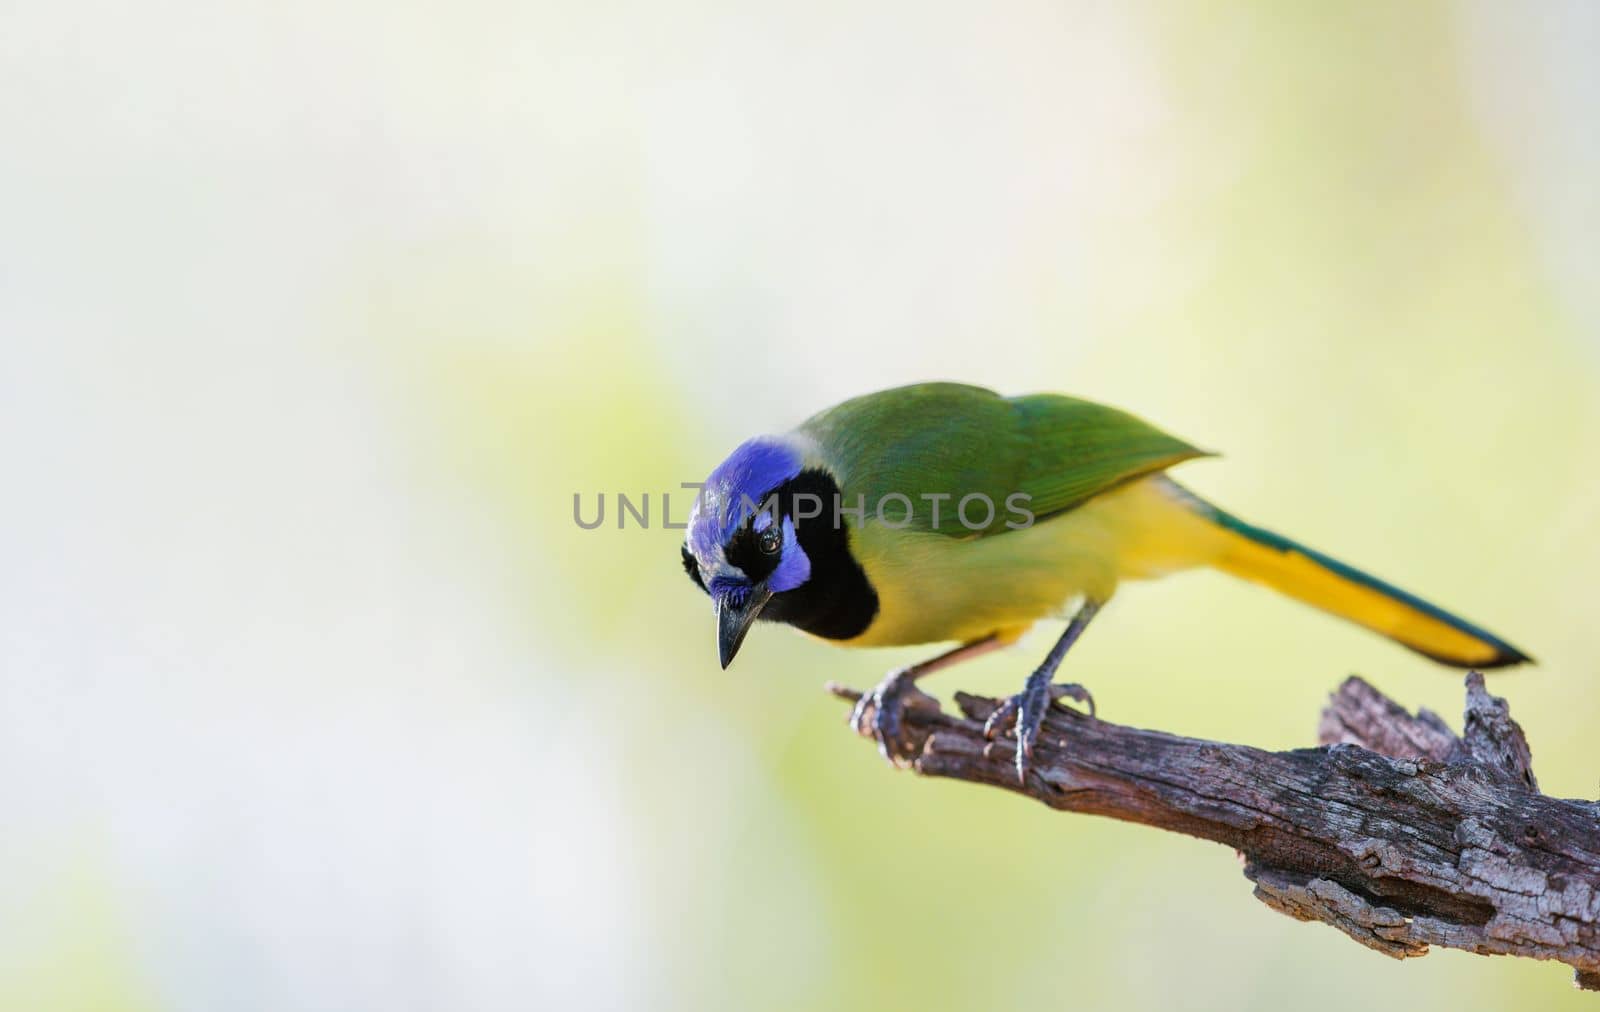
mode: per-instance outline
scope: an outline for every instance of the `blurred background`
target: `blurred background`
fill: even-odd
[[[685,580],[659,497],[706,473],[736,443],[860,391],[935,377],[1104,399],[1226,455],[1179,472],[1201,494],[1479,619],[1542,662],[1491,681],[1529,732],[1544,788],[1560,796],[1600,796],[1600,627],[1592,612],[1600,552],[1600,129],[1600,8],[1588,3],[1242,4],[594,4],[22,3],[0,9],[0,871],[0,1008],[38,1010],[1080,1008],[1590,1007],[1563,967],[1441,952],[1403,965],[1260,907],[1227,849],[892,771],[846,731],[825,679],[865,686],[923,651],[839,651],[775,627],[756,630],[732,671],[718,671],[708,602]],[[1351,671],[1459,721],[1461,679],[1364,633],[1222,576],[1195,574],[1126,589],[1068,663],[1112,720],[1276,748],[1311,744],[1324,696]],[[1041,629],[1019,649],[932,681],[934,692],[1011,692],[1055,633]],[[615,529],[616,493],[652,497],[652,529]],[[578,529],[572,496],[612,508],[601,530]]]

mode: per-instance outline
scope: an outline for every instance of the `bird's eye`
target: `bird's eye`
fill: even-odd
[[[782,541],[781,532],[774,524],[761,531],[758,536],[758,546],[765,555],[773,555],[778,553],[781,547]]]

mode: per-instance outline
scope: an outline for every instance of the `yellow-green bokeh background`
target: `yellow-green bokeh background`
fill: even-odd
[[[1599,795],[1600,647],[1592,583],[1600,562],[1599,18],[1591,4],[795,4],[115,5],[26,3],[1,13],[0,441],[8,474],[0,518],[0,1006],[8,1009],[1043,1008],[1588,1008],[1563,968],[1439,952],[1402,965],[1257,905],[1228,850],[891,771],[844,731],[824,679],[866,684],[915,651],[846,652],[763,627],[728,673],[716,669],[709,609],[678,569],[676,532],[659,529],[661,492],[699,478],[736,442],[859,391],[937,377],[1118,403],[1226,456],[1182,469],[1203,495],[1481,619],[1542,661],[1494,681],[1530,734],[1543,786],[1564,797]],[[1278,748],[1309,744],[1324,695],[1349,671],[1455,718],[1460,680],[1374,638],[1217,575],[1128,587],[1069,661],[1115,720]],[[655,530],[577,529],[571,497],[651,493]],[[933,685],[1005,692],[1045,647],[1045,633]]]

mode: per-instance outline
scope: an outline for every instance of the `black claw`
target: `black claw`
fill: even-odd
[[[868,707],[872,704],[872,693],[868,692],[862,695],[854,705],[847,719],[848,725],[859,734],[865,734],[863,724]]]
[[[1009,725],[1014,725],[1014,737],[1016,742],[1015,761],[1019,782],[1024,784],[1047,710],[1053,707],[1066,708],[1057,702],[1064,697],[1087,705],[1089,717],[1095,717],[1095,706],[1092,696],[1079,684],[1049,685],[1038,680],[1037,674],[1022,691],[1004,700],[985,722],[983,734],[992,741]]]
[[[897,740],[901,727],[900,713],[903,703],[897,694],[885,698],[877,713],[875,728],[881,743]]]
[[[1003,700],[999,707],[995,709],[985,723],[983,733],[986,739],[992,740],[1015,719],[1018,707],[1016,695]]]
[[[1085,687],[1076,683],[1067,683],[1050,686],[1052,704],[1059,705],[1059,700],[1069,698],[1087,707],[1088,715],[1092,718],[1096,718],[1096,706],[1093,697]],[[1062,709],[1069,709],[1065,707],[1058,707]]]
[[[1020,695],[1016,727],[1017,750],[1016,754],[1019,782],[1026,783],[1026,774],[1043,720],[1046,708],[1051,702],[1048,686],[1026,688]]]
[[[913,679],[903,671],[895,671],[888,676],[873,689],[860,698],[850,714],[849,722],[859,735],[874,737],[884,759],[897,767],[903,727],[902,712],[905,705],[905,694]]]
[[[876,710],[873,727],[874,735],[878,743],[880,753],[885,760],[897,765],[895,754],[895,745],[898,741],[901,727],[900,715],[901,703],[898,696],[886,694]]]

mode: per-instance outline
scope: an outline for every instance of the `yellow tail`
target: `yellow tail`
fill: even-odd
[[[1385,582],[1284,537],[1246,523],[1184,491],[1190,507],[1222,532],[1220,551],[1209,561],[1217,568],[1244,579],[1263,584],[1296,599],[1370,629],[1436,661],[1453,667],[1488,669],[1528,662],[1531,658],[1489,632]]]

